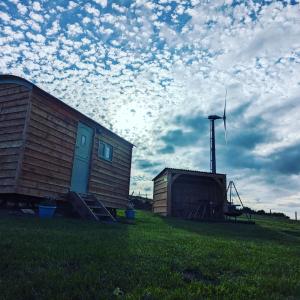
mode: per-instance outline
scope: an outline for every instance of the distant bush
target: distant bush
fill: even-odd
[[[275,217],[290,218],[284,214],[285,213],[279,212],[274,212],[268,213],[263,210],[257,210],[257,211],[252,209],[248,207],[243,207],[245,208],[242,208],[243,213],[251,214],[262,215],[266,215]]]

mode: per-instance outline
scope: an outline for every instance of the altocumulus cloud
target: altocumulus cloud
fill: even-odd
[[[299,132],[300,64],[300,7],[295,1],[218,1],[206,2],[195,0],[112,1],[99,0],[79,5],[74,1],[31,1],[5,0],[0,2],[0,72],[22,76],[126,138],[135,144],[132,178],[132,189],[149,192],[152,187],[151,178],[165,166],[209,170],[209,125],[205,117],[209,114],[222,114],[225,88],[228,88],[228,145],[225,145],[221,121],[217,127],[217,149],[218,171],[227,173],[229,179],[236,179],[247,204],[257,208],[280,209],[290,213],[295,206],[289,204],[299,202],[299,152],[300,136]]]

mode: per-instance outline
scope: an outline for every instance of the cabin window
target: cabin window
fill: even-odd
[[[99,144],[99,148],[98,153],[99,157],[108,161],[112,161],[113,152],[113,148],[110,144],[100,141]]]
[[[86,137],[87,136],[83,135],[81,137],[81,146],[84,146],[86,143]]]

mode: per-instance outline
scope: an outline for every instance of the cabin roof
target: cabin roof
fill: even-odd
[[[177,174],[194,175],[201,175],[212,176],[216,176],[221,177],[226,176],[226,174],[218,173],[214,174],[210,172],[206,172],[195,170],[180,169],[174,168],[170,168],[166,167],[156,176],[151,180],[153,181],[155,180],[164,174],[169,173]]]
[[[108,131],[113,135],[118,138],[124,141],[128,144],[132,146],[134,146],[134,145],[125,139],[113,132],[91,118],[65,103],[37,86],[31,82],[21,77],[13,75],[7,74],[0,74],[0,84],[11,83],[22,85],[26,87],[31,90],[31,89],[35,89],[43,94],[44,94],[64,107],[74,113],[79,115],[83,118],[88,120],[95,125],[104,129]]]

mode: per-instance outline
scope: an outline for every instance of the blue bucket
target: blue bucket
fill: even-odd
[[[135,219],[135,210],[126,210],[125,213],[127,219]]]
[[[56,206],[47,206],[39,205],[39,217],[42,218],[52,218],[56,209]]]

